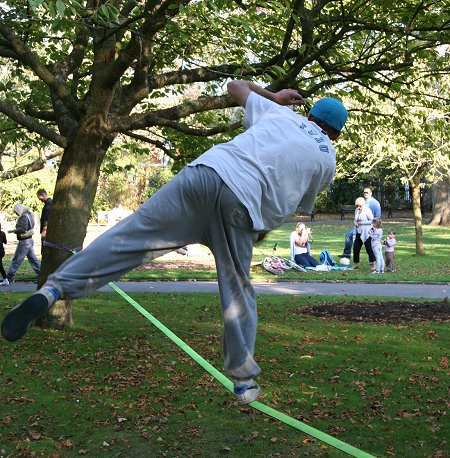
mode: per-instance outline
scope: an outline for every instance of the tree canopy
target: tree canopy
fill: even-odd
[[[177,131],[187,135],[207,136],[232,128],[225,122],[214,127],[189,118],[193,114],[231,106],[231,99],[222,96],[221,84],[230,77],[264,77],[274,90],[284,87],[298,87],[304,96],[309,97],[332,91],[336,95],[367,99],[366,110],[374,109],[372,93],[392,99],[418,77],[414,67],[419,59],[429,65],[428,73],[447,70],[443,55],[437,62],[437,47],[449,39],[449,25],[445,13],[446,1],[403,1],[394,5],[387,1],[291,1],[173,1],[55,1],[29,0],[29,2],[4,2],[2,8],[0,55],[9,70],[1,85],[0,111],[10,120],[8,139],[16,140],[21,131],[23,142],[35,145],[45,139],[64,151],[73,142],[83,118],[100,116],[104,122],[94,123],[109,144],[120,133],[135,139],[148,141],[175,159],[190,152],[171,149],[170,132]],[[201,83],[201,93],[190,95],[185,85]],[[150,135],[156,127],[167,129],[166,138]],[[135,133],[144,130],[143,136]]]

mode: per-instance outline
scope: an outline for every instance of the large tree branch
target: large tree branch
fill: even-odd
[[[148,63],[151,53],[152,46],[150,40],[143,40],[141,54],[142,58],[137,61],[135,65],[133,78],[129,85],[122,88],[122,95],[116,99],[121,104],[117,112],[119,113],[126,114],[130,113],[138,103],[149,95],[148,81],[149,67]]]
[[[13,51],[9,49],[0,47],[0,57],[17,60],[18,59],[18,55]]]
[[[42,111],[36,110],[32,107],[28,105],[25,108],[25,113],[33,118],[36,118],[45,121],[51,122],[55,122],[56,120],[56,115],[54,111],[52,110]]]
[[[163,0],[157,1],[149,0],[146,4],[145,8],[148,12],[146,19],[141,28],[137,32],[133,34],[133,38],[124,50],[119,53],[117,59],[108,67],[108,71],[105,75],[104,84],[108,87],[113,87],[141,52],[141,42],[143,39],[152,41],[155,34],[163,28],[171,18],[178,14],[178,10],[177,6],[189,4],[193,0]]]
[[[307,55],[299,55],[298,57],[285,76],[276,81],[276,83],[271,87],[275,90],[279,90],[285,87],[293,85],[301,70],[310,63],[318,59],[318,57],[327,52],[338,43],[341,38],[345,35],[346,31],[344,28],[339,31],[335,31],[335,33],[331,34],[331,39],[326,42],[321,46],[314,49],[313,46],[308,46],[309,51]]]
[[[19,176],[25,175],[43,169],[47,161],[55,157],[57,157],[63,154],[64,150],[59,150],[57,152],[43,156],[28,164],[11,169],[5,171],[0,174],[0,178],[3,180],[7,180],[15,178]]]
[[[240,76],[263,74],[267,69],[276,64],[278,55],[265,62],[254,63],[246,67],[235,64],[228,64],[205,67],[199,66],[195,68],[183,70],[179,70],[157,75],[153,74],[148,77],[148,86],[150,91],[175,84],[188,84],[198,82],[204,82],[227,78],[231,77],[235,79],[237,70],[241,69]],[[286,58],[292,58],[298,55],[298,51],[291,51],[287,53]]]
[[[58,96],[76,119],[80,119],[80,113],[76,102],[64,84],[57,78],[41,63],[39,59],[17,36],[14,32],[7,27],[0,20],[0,32],[10,44],[13,49],[17,54],[20,61],[31,68],[36,75],[45,83],[49,86],[52,91]]]
[[[155,146],[159,149],[165,153],[163,154],[165,154],[174,159],[176,158],[176,154],[174,150],[170,148],[167,147],[162,141],[154,139],[149,138],[145,136],[130,132],[124,132],[123,134],[129,137],[142,142],[151,144]]]
[[[295,15],[299,13],[301,15],[304,8],[304,0],[297,0],[292,10],[290,18],[288,22],[280,53],[278,57],[277,64],[278,66],[282,66],[284,64],[286,57],[290,44],[295,25],[297,21]]]
[[[39,158],[32,163],[2,172],[0,176],[2,180],[7,180],[15,178],[34,172],[38,171],[44,168],[46,162]]]
[[[351,28],[354,32],[361,31],[365,32],[370,31],[382,32],[392,36],[404,37],[408,36],[416,40],[423,40],[432,42],[435,45],[442,40],[444,32],[448,32],[450,29],[450,21],[445,21],[438,25],[425,27],[423,26],[402,26],[398,24],[392,25],[386,25],[389,23],[370,23],[353,16],[351,17],[347,17],[346,22],[349,24],[353,24]],[[342,23],[342,19],[339,15],[334,18],[327,18],[327,23],[336,21]],[[432,37],[427,34],[429,32],[439,32],[442,34]],[[448,42],[448,40],[443,40],[444,42]]]
[[[155,125],[163,127],[168,127],[178,131],[185,134],[190,135],[202,137],[208,137],[219,133],[230,132],[242,126],[242,124],[240,121],[227,125],[218,126],[211,128],[207,129],[203,128],[193,128],[185,124],[163,118],[159,118],[159,119]]]
[[[85,56],[86,48],[88,44],[89,36],[87,31],[84,27],[79,27],[70,54],[63,60],[54,64],[53,68],[59,75],[63,77],[64,81],[66,80],[68,76],[78,71],[82,63]]]
[[[320,57],[317,60],[318,62],[327,74],[341,74],[343,73],[356,75],[362,77],[364,76],[371,79],[381,80],[376,77],[376,75],[386,73],[386,78],[390,77],[389,72],[399,72],[413,66],[413,62],[396,62],[388,59],[379,61],[372,64],[362,64],[359,66],[355,66],[351,63],[331,63]]]
[[[165,143],[159,140],[149,138],[142,135],[137,134],[128,132],[123,134],[139,141],[150,144],[155,146],[162,151],[167,156],[176,161],[180,159],[180,155],[178,149],[168,148]]]
[[[162,119],[169,120],[176,120],[184,118],[192,114],[217,109],[221,109],[236,106],[236,103],[229,95],[217,97],[204,97],[191,101],[185,102],[179,105],[166,109],[156,110],[150,113],[142,113],[129,116],[118,116],[109,120],[109,127],[108,131],[111,133],[116,132],[122,132],[141,129],[158,125]]]
[[[119,114],[127,115],[137,103],[147,97],[151,91],[176,84],[187,84],[199,82],[217,81],[217,80],[236,77],[238,70],[240,77],[253,76],[264,74],[271,66],[276,64],[278,56],[275,56],[268,61],[256,63],[245,66],[234,64],[228,64],[212,66],[202,66],[192,61],[192,65],[198,65],[194,68],[173,71],[161,74],[149,74],[146,84],[141,80],[135,79],[127,86],[123,87],[120,102]],[[285,57],[290,58],[298,55],[297,51],[289,51]]]
[[[64,137],[58,134],[48,127],[37,122],[32,118],[22,113],[16,106],[10,105],[0,100],[0,111],[11,119],[27,129],[27,130],[31,132],[35,132],[57,145],[63,148],[67,148],[67,139]]]

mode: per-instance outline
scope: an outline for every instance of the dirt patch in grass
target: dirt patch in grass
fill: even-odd
[[[390,323],[431,321],[432,322],[450,322],[450,303],[446,298],[442,301],[421,301],[415,300],[405,301],[379,301],[369,299],[365,301],[355,301],[333,304],[320,302],[314,305],[292,309],[293,313],[301,315],[308,315],[326,319],[333,319],[352,322],[367,322]],[[152,262],[140,266],[136,270],[145,271],[169,271],[179,269],[198,271],[204,269],[215,269],[214,258],[209,250],[198,245],[190,246],[189,256],[174,252],[169,253]],[[264,272],[259,261],[255,262],[251,268],[252,272]]]
[[[181,252],[173,251],[162,256],[148,263],[141,265],[136,269],[140,271],[170,271],[178,269],[195,270],[193,271],[204,269],[206,270],[215,269],[215,263],[214,258],[210,250],[199,244],[194,244],[179,250]]]
[[[364,302],[358,301],[335,304],[317,303],[319,304],[293,309],[293,313],[301,315],[308,315],[328,319],[334,319],[342,321],[359,322],[395,323],[404,322],[421,322],[425,321],[442,322],[450,322],[450,302],[446,299],[441,302],[396,301],[375,301],[369,300]]]
[[[215,269],[215,264],[213,259],[209,262],[203,261],[199,262],[193,261],[160,261],[152,262],[139,266],[136,270],[145,272],[146,271],[174,270],[179,269],[193,270],[208,269]]]

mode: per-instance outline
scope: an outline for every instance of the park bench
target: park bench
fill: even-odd
[[[409,211],[413,210],[411,204],[399,204],[395,205],[387,204],[384,210],[387,214],[387,218],[392,218],[393,216],[393,211]]]
[[[345,219],[345,215],[348,214],[352,214],[354,217],[355,211],[355,205],[343,205],[342,204],[340,213],[341,217],[341,220]]]
[[[306,216],[310,217],[311,222],[312,221],[314,221],[315,215],[315,210],[314,210],[310,213],[305,212],[301,212],[298,214],[302,216]]]

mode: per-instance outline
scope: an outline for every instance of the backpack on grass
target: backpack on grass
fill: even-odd
[[[325,265],[331,266],[335,266],[337,264],[335,260],[333,258],[329,250],[328,249],[324,249],[320,254],[319,258],[321,263]]]

